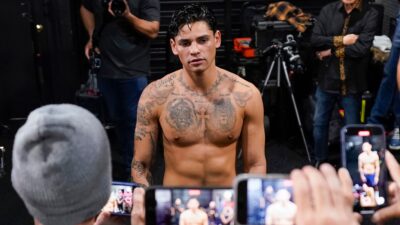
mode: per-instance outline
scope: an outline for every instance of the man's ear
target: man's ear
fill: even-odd
[[[172,38],[170,38],[170,44],[172,52],[174,55],[178,55],[178,53],[176,49],[176,43],[174,39]]]
[[[219,48],[221,45],[221,32],[218,30],[217,30],[214,35],[216,46],[216,48]]]

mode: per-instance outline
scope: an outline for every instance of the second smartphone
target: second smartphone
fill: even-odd
[[[235,180],[234,190],[236,202],[235,212],[237,224],[246,225],[244,224],[255,225],[259,225],[294,224],[294,221],[297,208],[293,200],[293,194],[292,183],[287,175],[274,174],[262,175],[255,175],[245,174],[243,175],[239,175]]]
[[[158,225],[201,224],[217,225],[222,224],[233,224],[234,220],[234,205],[233,192],[232,188],[215,188],[205,187],[193,188],[152,186],[146,189],[145,196],[146,225]]]
[[[354,206],[354,210],[364,214],[371,214],[378,208],[384,206],[387,202],[386,194],[387,182],[385,158],[386,143],[384,130],[382,126],[378,125],[360,124],[362,125],[348,125],[342,128],[341,133],[341,140],[342,164],[349,172],[353,182],[353,194],[355,198]]]

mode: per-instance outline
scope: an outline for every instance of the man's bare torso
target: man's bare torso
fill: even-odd
[[[362,164],[362,167],[363,173],[368,174],[374,174],[376,170],[376,162],[379,161],[379,157],[378,156],[375,152],[372,152],[369,154],[368,154],[364,152],[359,155],[359,160]]]
[[[185,185],[215,185],[222,186],[231,185],[236,174],[235,169],[235,160],[237,145],[242,129],[244,120],[246,116],[245,109],[247,101],[252,98],[254,86],[252,90],[251,84],[235,75],[219,68],[218,73],[212,86],[204,93],[193,90],[184,79],[181,71],[170,74],[153,84],[150,93],[155,101],[147,104],[156,104],[159,122],[162,129],[165,161],[165,167],[164,184]]]

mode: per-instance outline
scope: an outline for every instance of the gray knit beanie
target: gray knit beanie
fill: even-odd
[[[78,224],[96,215],[106,203],[110,195],[111,187],[111,159],[109,142],[104,129],[96,117],[87,110],[77,106],[68,104],[43,106],[31,112],[25,124],[18,130],[14,141],[12,163],[12,185],[24,202],[31,215],[44,225],[73,225]]]

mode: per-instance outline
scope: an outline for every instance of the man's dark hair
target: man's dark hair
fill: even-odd
[[[176,37],[180,29],[185,25],[191,24],[195,22],[202,21],[206,22],[211,30],[215,33],[217,29],[217,23],[214,14],[207,6],[195,3],[186,5],[181,9],[175,11],[172,16],[168,31],[169,31],[169,37],[172,38]]]

